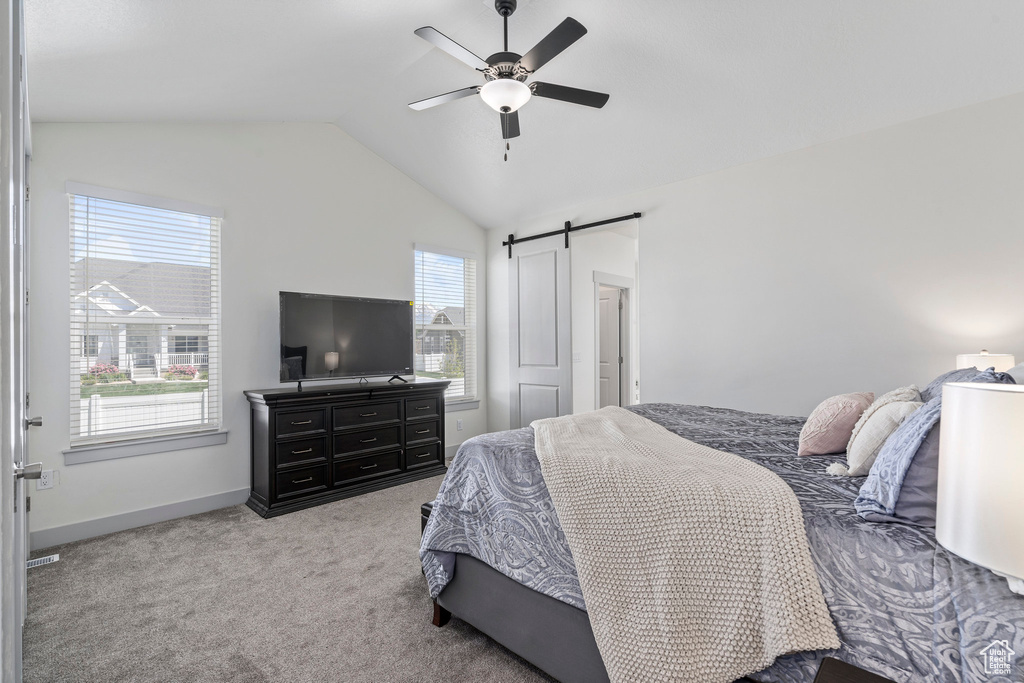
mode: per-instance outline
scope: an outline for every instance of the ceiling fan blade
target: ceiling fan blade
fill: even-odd
[[[417,29],[414,33],[425,40],[463,62],[473,68],[479,70],[483,70],[488,68],[488,64],[478,56],[430,26]]]
[[[511,139],[520,135],[520,131],[518,111],[514,111],[508,114],[500,113],[501,121],[502,135],[503,139]]]
[[[587,33],[587,29],[575,19],[568,17],[519,60],[519,64],[528,72],[534,72],[563,51]]]
[[[480,86],[473,86],[461,89],[411,103],[408,106],[413,109],[419,111],[452,101],[479,93]]]
[[[533,82],[531,86],[533,95],[601,109],[609,99],[609,95],[602,93],[542,82]]]

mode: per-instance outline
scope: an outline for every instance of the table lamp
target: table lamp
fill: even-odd
[[[1024,448],[1024,385],[973,383],[948,383],[943,386],[941,417],[936,520],[936,538],[941,545],[963,558],[1005,576],[1014,592],[1024,594]]]
[[[956,368],[961,369],[975,367],[980,370],[985,370],[993,366],[996,372],[1003,372],[1012,368],[1015,364],[1015,360],[1013,354],[1001,354],[1003,353],[992,354],[983,348],[979,353],[973,354],[961,354],[957,355],[957,363]]]
[[[331,373],[338,368],[339,362],[339,353],[335,351],[325,352],[324,362],[325,360],[325,368]]]

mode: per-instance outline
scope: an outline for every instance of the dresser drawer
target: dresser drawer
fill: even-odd
[[[371,429],[366,429],[334,435],[333,440],[333,454],[337,456],[349,454],[367,450],[389,447],[400,447],[400,426],[390,426]]]
[[[278,473],[276,477],[277,489],[277,500],[285,499],[306,494],[327,488],[327,475],[328,465],[305,467]]]
[[[350,483],[357,480],[372,478],[401,471],[401,450],[397,450],[375,455],[334,461],[334,484]]]
[[[278,437],[296,434],[325,431],[326,413],[324,408],[301,411],[287,412],[279,412],[276,416],[276,433]]]
[[[439,421],[435,421],[411,423],[406,426],[406,443],[411,444],[416,442],[437,439],[439,428]]]
[[[406,420],[415,420],[439,416],[439,408],[438,399],[434,398],[424,398],[420,399],[406,399]]]
[[[326,437],[316,437],[312,438],[276,443],[276,467],[281,467],[309,461],[326,460]]]
[[[441,462],[441,444],[436,443],[419,446],[412,446],[406,449],[405,454],[405,465],[407,470],[429,465],[434,465]]]
[[[396,421],[400,420],[400,401],[357,406],[345,406],[333,408],[333,426],[335,430],[350,427],[354,427],[371,424]]]

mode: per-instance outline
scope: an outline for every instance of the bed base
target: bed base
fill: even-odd
[[[476,628],[497,642],[563,683],[602,683],[609,680],[586,612],[526,587],[471,556],[456,553],[454,577],[435,600],[433,622],[434,626],[443,626],[453,614]]]

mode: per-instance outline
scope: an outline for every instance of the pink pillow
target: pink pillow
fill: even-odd
[[[818,405],[811,414],[802,429],[799,438],[798,455],[818,455],[844,452],[850,440],[854,428],[861,416],[874,400],[874,394],[870,392],[857,392],[830,397]]]

